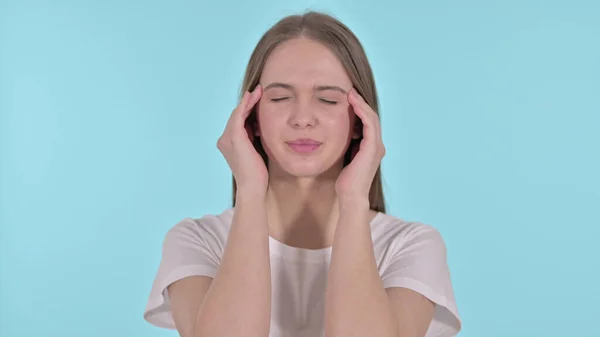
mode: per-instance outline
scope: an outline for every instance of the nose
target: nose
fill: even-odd
[[[290,125],[295,128],[302,129],[307,128],[311,128],[316,126],[318,122],[317,121],[316,115],[313,107],[311,107],[309,102],[298,102],[295,106],[290,116],[289,121]]]

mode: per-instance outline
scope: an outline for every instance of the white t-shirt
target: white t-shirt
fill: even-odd
[[[425,337],[448,337],[456,335],[461,327],[447,263],[445,243],[437,230],[431,226],[416,222],[408,222],[384,213],[378,213],[370,224],[378,269],[385,288],[394,287],[404,287],[420,293],[435,303],[435,314]],[[272,311],[269,337],[313,337],[324,336],[324,303],[328,271],[332,247],[312,250],[293,247],[269,237],[272,284]],[[167,286],[182,278],[195,275],[215,276],[225,248],[234,210],[229,209],[218,215],[208,215],[198,219],[186,218],[172,227],[165,237],[163,245],[163,255],[151,290],[144,317],[149,323],[159,327],[175,329],[170,307]]]

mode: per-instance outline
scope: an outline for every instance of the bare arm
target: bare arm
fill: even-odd
[[[269,333],[271,308],[271,283],[268,241],[268,230],[264,200],[258,196],[238,193],[236,209],[222,260],[214,280],[207,277],[190,277],[173,283],[169,288],[169,295],[171,300],[173,316],[177,329],[182,337],[243,336],[267,337]]]
[[[183,279],[170,286],[169,293],[173,295],[172,301],[172,310],[176,327],[184,337],[267,337],[270,329],[271,301],[271,281],[268,228],[265,201],[266,189],[268,185],[268,173],[264,161],[253,146],[249,137],[253,134],[245,129],[245,122],[262,94],[262,88],[259,84],[251,93],[246,90],[239,105],[233,112],[222,135],[217,142],[217,147],[223,154],[233,173],[237,187],[235,210],[225,249],[214,279],[211,281],[201,277]]]
[[[377,269],[368,218],[369,204],[366,199],[364,202],[342,207],[335,234],[326,295],[326,337],[335,337],[371,336],[378,337],[397,337],[397,329],[391,303],[388,298]]]
[[[326,299],[326,336],[330,337],[345,336],[343,337],[362,336],[387,337],[424,337],[433,317],[434,303],[423,296],[409,289],[395,288],[384,289],[383,284],[377,269],[368,217],[368,199],[361,203],[353,204],[343,207],[335,234]]]
[[[191,276],[179,280],[167,287],[171,304],[172,314],[175,325],[181,337],[194,337],[194,327],[196,318],[201,304],[208,290],[212,283],[213,279],[207,276]]]

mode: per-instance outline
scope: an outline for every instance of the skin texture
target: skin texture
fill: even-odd
[[[308,39],[297,39],[285,42],[276,48],[268,59],[260,80],[264,88],[264,93],[259,103],[257,132],[269,157],[269,186],[267,192],[268,221],[271,235],[277,239],[293,246],[313,249],[331,246],[337,217],[336,196],[334,186],[342,166],[342,159],[351,138],[357,136],[353,128],[356,118],[349,104],[347,94],[352,88],[352,84],[340,62],[325,46]],[[309,138],[322,142],[320,148],[309,155],[302,155],[292,152],[286,142],[299,138]]]
[[[270,317],[270,271],[268,251],[268,235],[293,247],[315,249],[333,246],[326,296],[326,337],[345,336],[424,337],[434,312],[434,304],[416,292],[400,288],[384,289],[376,267],[369,222],[377,213],[369,209],[368,193],[377,168],[385,153],[378,116],[353,89],[350,79],[338,59],[323,44],[304,38],[298,38],[280,44],[268,58],[257,88],[245,97],[233,113],[217,145],[234,173],[238,187],[236,211],[222,263],[214,280],[204,277],[185,278],[168,286],[175,321],[181,336],[268,336]],[[295,153],[287,143],[298,138],[310,138],[322,143],[317,150],[308,154]],[[363,136],[358,152],[350,164],[342,169],[342,160],[351,138]],[[251,145],[250,137],[259,137],[270,159],[266,167]],[[257,124],[250,130],[244,129],[244,122],[253,106],[257,109]],[[362,130],[355,129],[357,118],[363,122]]]

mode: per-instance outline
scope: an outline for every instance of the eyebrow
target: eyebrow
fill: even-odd
[[[263,91],[266,91],[272,88],[281,88],[293,91],[295,89],[292,85],[285,83],[278,82],[274,82],[269,84],[264,87]],[[320,86],[314,86],[313,89],[315,91],[322,91],[331,90],[338,91],[342,93],[347,94],[347,91],[342,88],[338,86],[332,85],[322,85]]]

